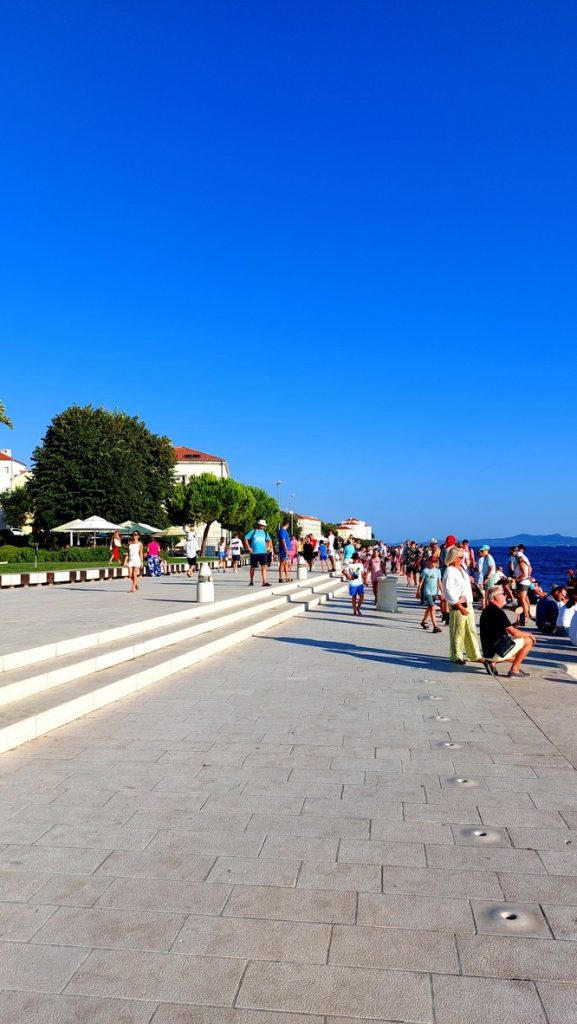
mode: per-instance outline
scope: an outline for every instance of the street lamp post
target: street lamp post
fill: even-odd
[[[289,506],[291,518],[291,535],[295,534],[294,533],[294,520],[293,501],[296,495],[292,493],[289,498]]]
[[[280,509],[280,487],[283,482],[282,480],[277,480],[276,482],[277,498],[277,503]]]

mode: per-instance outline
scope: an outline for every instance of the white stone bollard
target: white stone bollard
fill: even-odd
[[[335,571],[339,574],[343,573],[342,572],[342,559],[337,555],[334,556],[335,566]]]
[[[377,602],[376,606],[377,610],[391,612],[398,612],[397,583],[396,577],[387,576],[379,578],[377,588]]]
[[[208,563],[203,562],[200,564],[197,581],[197,603],[210,603],[214,602],[214,586],[212,573]]]
[[[306,563],[301,554],[298,559],[297,578],[299,580],[306,580],[308,576],[308,572]]]

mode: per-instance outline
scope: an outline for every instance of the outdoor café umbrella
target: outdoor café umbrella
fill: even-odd
[[[174,538],[184,536],[186,532],[183,527],[177,526],[171,526],[166,529],[159,532],[155,534],[156,538],[162,537],[171,539],[171,550],[172,550]]]
[[[143,523],[132,521],[126,521],[120,525],[120,529],[132,532],[136,531],[141,534],[148,535],[159,534],[159,529]]]
[[[73,533],[91,533],[104,532],[108,533],[118,529],[117,525],[109,522],[101,517],[94,515],[84,520],[77,519],[53,529],[51,532],[70,532],[70,542],[72,546],[72,537]]]

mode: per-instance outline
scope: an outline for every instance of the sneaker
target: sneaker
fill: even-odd
[[[271,584],[267,582],[262,584],[263,587],[271,587]]]
[[[527,671],[520,670],[514,673],[511,669],[508,673],[508,677],[512,678],[516,678],[521,677],[526,678],[530,677],[530,673],[526,672]]]

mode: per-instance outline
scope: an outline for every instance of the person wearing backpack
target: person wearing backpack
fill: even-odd
[[[271,538],[266,529],[267,524],[265,519],[259,519],[255,528],[245,535],[245,545],[250,554],[249,586],[253,586],[256,568],[260,566],[262,582],[262,587],[269,587],[272,585],[267,582],[267,553],[272,551],[272,543]]]

